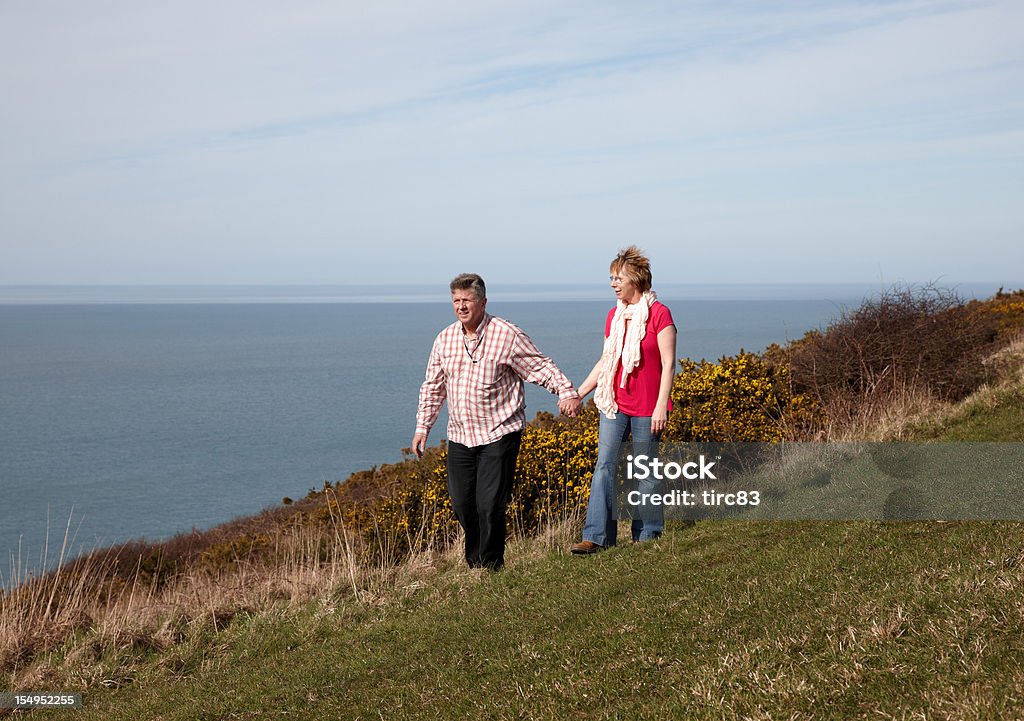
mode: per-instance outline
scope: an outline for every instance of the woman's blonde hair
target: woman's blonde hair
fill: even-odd
[[[620,251],[610,264],[610,273],[617,275],[625,275],[635,284],[641,293],[649,291],[652,285],[652,278],[649,260],[637,246],[632,245]]]

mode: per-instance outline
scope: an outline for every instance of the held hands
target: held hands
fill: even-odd
[[[558,407],[560,412],[572,418],[576,417],[581,406],[581,399],[577,396],[576,398],[559,400],[558,403]]]
[[[414,435],[412,443],[412,449],[417,457],[423,457],[426,447],[427,438],[426,434],[418,433]]]

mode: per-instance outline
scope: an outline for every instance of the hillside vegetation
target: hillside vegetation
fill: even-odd
[[[509,718],[680,716],[699,718],[1009,718],[1023,696],[1021,577],[1024,525],[1016,523],[707,523],[671,530],[658,542],[577,560],[563,552],[576,533],[596,450],[596,420],[592,409],[578,420],[540,416],[525,432],[513,513],[518,544],[506,573],[484,577],[462,569],[448,549],[457,534],[443,487],[443,445],[422,458],[366,471],[264,514],[160,545],[129,544],[81,560],[5,595],[0,606],[0,661],[13,689],[86,690],[85,718],[307,718],[454,717]],[[673,388],[672,440],[892,439],[1024,440],[1024,379],[1021,368],[1024,292],[1000,294],[984,302],[962,303],[936,290],[890,292],[792,344],[711,362],[685,362]],[[942,336],[970,326],[971,344],[939,343]],[[853,356],[844,375],[819,370]],[[947,351],[958,355],[943,364],[933,357]]]
[[[112,680],[125,688],[90,692],[81,719],[142,719],[295,718],[299,719],[460,718],[689,718],[980,719],[1019,718],[1024,691],[1024,525],[1013,523],[761,523],[715,522],[668,534],[656,543],[618,548],[584,560],[556,551],[521,550],[515,563],[501,575],[477,576],[446,561],[419,563],[396,576],[393,591],[363,604],[324,599],[296,608],[239,616],[202,649],[169,650],[133,665],[127,675]]]

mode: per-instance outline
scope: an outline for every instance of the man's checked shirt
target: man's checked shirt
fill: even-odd
[[[524,380],[543,387],[563,399],[571,399],[578,396],[571,383],[550,358],[545,357],[521,329],[503,319],[486,314],[477,330],[477,341],[467,341],[461,322],[457,321],[440,332],[434,341],[420,393],[416,423],[416,434],[427,434],[436,420],[443,402],[448,399],[448,440],[472,447],[494,442],[509,433],[523,429],[525,425]]]

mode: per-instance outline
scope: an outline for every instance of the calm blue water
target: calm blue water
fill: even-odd
[[[0,517],[0,572],[10,578],[6,559],[13,554],[38,567],[48,523],[52,545],[59,545],[70,513],[77,551],[136,537],[158,539],[253,512],[375,464],[398,461],[411,438],[418,389],[432,338],[452,317],[448,303],[163,303],[139,304],[0,304],[0,484],[3,512]],[[857,304],[858,298],[783,300],[671,300],[662,295],[678,322],[680,356],[716,358],[745,348],[755,350],[827,323],[836,315],[839,302]],[[488,310],[520,325],[578,383],[597,359],[608,301],[497,302],[492,298]],[[554,397],[531,387],[528,394],[529,413],[556,410]],[[430,436],[433,443],[444,437],[444,417]]]

